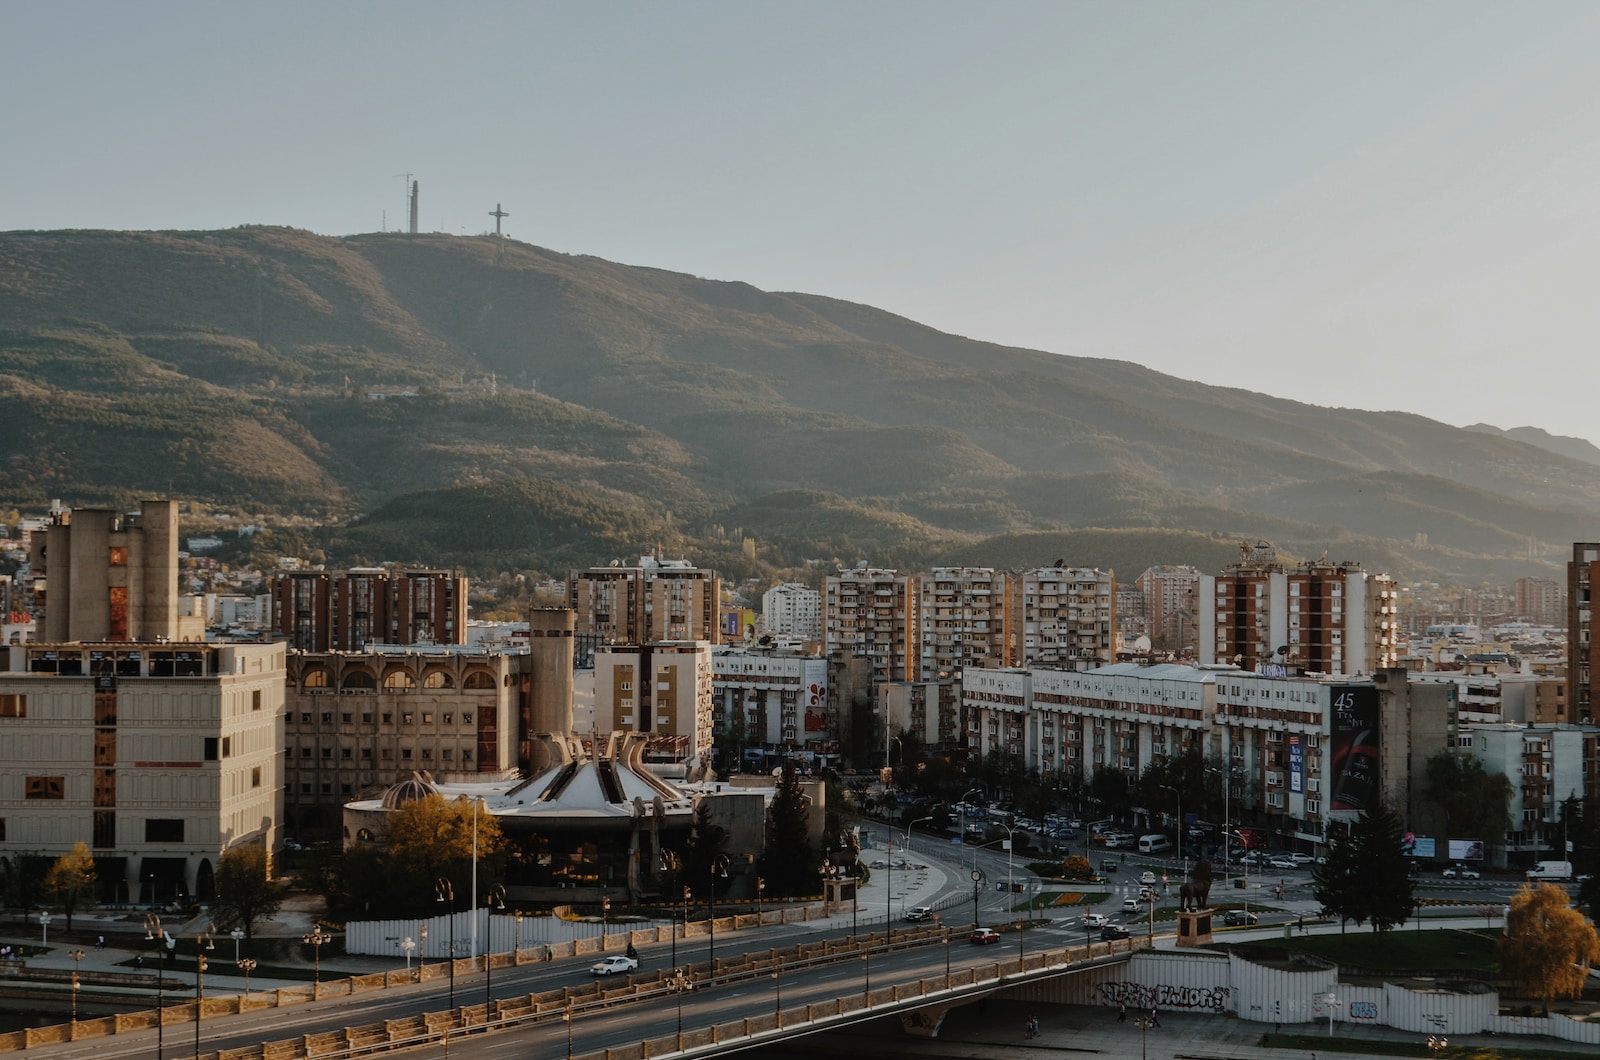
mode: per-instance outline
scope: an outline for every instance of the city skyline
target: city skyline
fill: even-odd
[[[0,81],[10,102],[0,127],[13,149],[0,164],[0,229],[208,229],[274,223],[334,235],[405,227],[407,176],[420,182],[420,228],[470,236],[493,232],[501,205],[508,236],[555,250],[870,304],[956,334],[1055,352],[1131,360],[1174,375],[1326,404],[1411,411],[1457,425],[1533,426],[1600,442],[1581,389],[1548,385],[1579,364],[1597,314],[1587,281],[1600,263],[1600,213],[1589,190],[1600,167],[1600,74],[1589,59],[1600,42],[1600,9],[1572,2],[1517,10],[1481,3],[1269,8],[1255,5],[921,4],[474,4],[449,13],[410,3],[276,6],[270,12],[190,3],[10,5],[0,15]]]

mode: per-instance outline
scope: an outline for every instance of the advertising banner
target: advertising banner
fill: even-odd
[[[1484,842],[1475,840],[1464,840],[1450,839],[1448,843],[1449,859],[1453,861],[1483,861],[1485,856]]]
[[[1333,694],[1332,740],[1330,766],[1334,783],[1331,807],[1332,811],[1360,811],[1372,808],[1380,794],[1379,757],[1379,704],[1377,690],[1374,686],[1354,686],[1336,689]]]
[[[1301,736],[1297,734],[1288,734],[1288,753],[1290,792],[1297,794],[1304,792],[1304,749]]]

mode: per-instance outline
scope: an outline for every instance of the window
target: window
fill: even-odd
[[[431,747],[426,747],[426,746],[421,749],[421,755],[424,760],[431,760],[432,756],[432,751]]]
[[[384,760],[388,760],[392,758],[391,748],[385,747],[380,750],[380,758]]]
[[[221,755],[225,758],[231,756],[231,737],[223,737],[221,740]]]
[[[252,788],[259,788],[261,785],[261,767],[257,766],[252,768],[251,777],[251,784]]]
[[[26,694],[18,693],[0,695],[0,718],[23,718],[27,717],[26,706]]]
[[[25,782],[25,798],[31,800],[64,800],[64,776],[28,776]]]
[[[407,725],[414,724],[414,714],[407,712],[402,714],[402,723]]]
[[[474,755],[470,749],[464,749],[462,755],[463,761],[470,761]]]
[[[408,747],[401,749],[401,759],[408,761],[412,759],[412,749]]]
[[[304,759],[308,759],[312,757],[312,748],[308,746],[301,748],[301,757]]]
[[[316,669],[304,674],[302,685],[307,689],[328,687],[328,672],[324,669]]]
[[[423,683],[423,687],[429,689],[448,689],[454,687],[454,682],[452,677],[448,672],[435,669],[426,674]]]
[[[301,794],[310,794],[312,790],[310,782],[301,782],[299,788]]]
[[[321,750],[321,757],[324,759],[332,759],[332,747],[323,747]]]
[[[453,724],[453,713],[445,713],[442,717],[443,724]]]
[[[184,819],[152,819],[145,819],[145,843],[184,843]]]
[[[462,715],[463,724],[471,724],[473,720],[473,715],[469,712],[464,712]]]
[[[376,680],[370,672],[356,670],[351,672],[345,676],[342,687],[347,690],[374,690],[376,686]]]
[[[123,567],[127,566],[128,556],[127,546],[110,546],[108,564],[113,567]]]
[[[323,712],[321,715],[322,724],[327,725],[331,725],[333,722],[333,716],[332,712]]]
[[[342,724],[348,725],[352,723],[353,717],[352,713],[348,712],[344,712],[341,714]]]
[[[393,716],[392,712],[383,712],[381,720],[383,724],[392,724]]]
[[[361,750],[361,758],[370,760],[372,757],[372,749],[369,747],[363,747]]]
[[[373,720],[373,716],[372,712],[363,712],[362,716],[363,724],[371,724]]]
[[[468,675],[463,684],[463,688],[469,690],[493,690],[496,686],[493,675],[484,671],[475,671]]]
[[[218,750],[219,742],[216,737],[205,737],[203,740],[203,759],[207,761],[214,761],[218,760]]]
[[[446,748],[441,751],[441,758],[446,761],[450,761],[453,757],[453,752],[451,748]]]
[[[308,725],[312,723],[312,714],[309,712],[302,712],[300,716],[301,723]]]
[[[258,689],[251,692],[251,707],[252,711],[260,711],[262,700],[261,691]]]
[[[392,690],[398,690],[415,688],[415,682],[409,673],[403,670],[394,670],[384,678],[384,688]]]
[[[345,747],[341,749],[341,758],[345,760],[351,760],[353,757],[353,749],[349,747]]]

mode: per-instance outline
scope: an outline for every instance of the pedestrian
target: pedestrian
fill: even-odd
[[[1117,1022],[1122,1023],[1126,1021],[1126,1008],[1125,1003],[1119,1001],[1119,1011],[1117,1019]]]
[[[134,961],[134,965],[136,969],[142,969],[143,965],[143,954],[136,954]]]
[[[1156,1027],[1160,1026],[1158,1017],[1157,1006],[1152,1004],[1150,1012],[1150,1019],[1152,1027]]]
[[[1303,913],[1298,916],[1298,924],[1299,930],[1303,935],[1306,931],[1304,917]]]
[[[1037,1016],[1032,1016],[1030,1019],[1029,1036],[1036,1038],[1039,1034],[1039,1022]]]
[[[1031,1020],[1025,1022],[1025,1038],[1030,1039],[1032,1038],[1032,1023]]]
[[[98,934],[95,946],[96,950],[103,950],[105,945],[105,939],[103,934]]]

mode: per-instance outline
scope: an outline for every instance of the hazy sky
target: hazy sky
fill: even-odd
[[[405,172],[421,181],[421,227],[471,235],[493,228],[487,212],[503,202],[511,237],[562,251],[869,303],[962,335],[1052,351],[1131,359],[1168,373],[1334,405],[1411,410],[1452,423],[1531,424],[1600,441],[1594,412],[1600,300],[1600,3],[1211,3],[583,2],[181,3],[0,0],[0,229],[211,229],[266,222],[338,235],[403,224]]]

